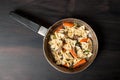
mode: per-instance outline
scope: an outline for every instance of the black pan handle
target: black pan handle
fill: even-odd
[[[13,18],[13,19],[22,24],[33,31],[38,33],[39,34],[43,36],[45,36],[45,35],[47,31],[47,29],[45,27],[41,26],[34,22],[19,15],[12,11],[8,14]]]

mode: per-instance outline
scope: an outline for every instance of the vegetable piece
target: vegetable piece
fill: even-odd
[[[67,63],[62,66],[66,67],[69,67],[67,64]]]
[[[63,22],[63,26],[68,27],[73,27],[74,25],[74,23],[72,22]]]
[[[88,50],[86,50],[82,52],[86,53],[84,52],[91,52]]]
[[[80,42],[87,42],[89,38],[83,38],[85,39],[81,39]]]
[[[70,52],[73,57],[76,58],[78,57],[73,48],[72,50],[71,48]]]
[[[63,26],[61,25],[55,30],[55,32],[59,32],[61,28],[62,30]]]
[[[83,51],[84,54],[88,55],[90,51],[88,50]]]
[[[73,68],[79,67],[81,65],[86,63],[87,62],[86,59],[83,59],[81,60],[74,65],[73,64]]]

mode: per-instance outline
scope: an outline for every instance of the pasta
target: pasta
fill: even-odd
[[[51,52],[53,55],[57,65],[59,65],[70,68],[75,68],[74,65],[79,65],[79,66],[83,64],[82,61],[80,65],[80,61],[86,60],[86,62],[88,61],[93,54],[92,53],[92,41],[90,37],[87,35],[89,35],[89,31],[86,29],[84,25],[80,26],[78,23],[74,22],[63,22],[60,26],[59,28],[59,25],[57,29],[55,29],[55,30],[50,36],[49,42],[48,43],[50,46]]]

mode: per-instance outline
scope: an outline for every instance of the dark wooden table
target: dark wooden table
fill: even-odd
[[[0,80],[120,80],[120,1],[118,0],[0,0]],[[66,74],[59,72],[49,65],[45,58],[43,54],[42,46],[43,42],[43,38],[42,36],[37,34],[26,28],[22,25],[15,21],[9,17],[9,12],[14,10],[25,17],[26,17],[34,21],[39,24],[41,24],[47,27],[48,27],[58,20],[64,18],[69,17],[73,17],[84,20],[85,21],[92,26],[96,33],[99,41],[99,51],[97,57],[91,66],[84,71],[80,73],[69,75],[71,74]]]

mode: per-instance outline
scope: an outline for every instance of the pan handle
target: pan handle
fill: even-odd
[[[34,22],[23,17],[12,11],[8,14],[13,18],[13,19],[22,24],[33,31],[43,36],[45,36],[48,30],[48,29],[42,26],[41,26]]]

